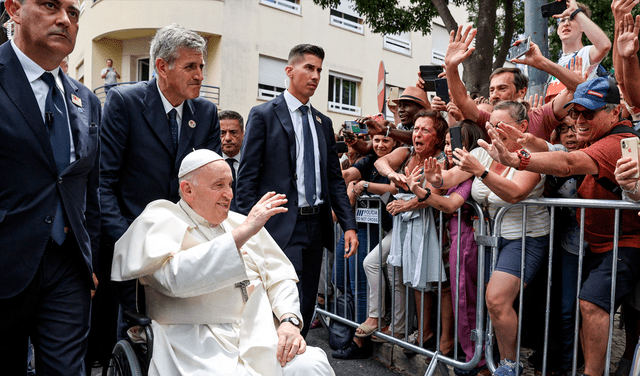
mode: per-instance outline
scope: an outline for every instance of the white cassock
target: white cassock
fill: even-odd
[[[192,210],[184,200],[176,204],[163,200],[158,200],[149,204],[115,246],[111,278],[115,281],[138,279],[145,288],[147,316],[151,318],[155,337],[149,375],[302,375],[334,375],[323,350],[308,346],[305,353],[297,356],[283,368],[276,359],[278,337],[275,318],[291,312],[300,318],[297,278],[294,268],[267,231],[263,229],[249,240],[239,251],[230,231],[245,221],[245,216],[231,212],[226,220],[218,226],[214,226]],[[249,299],[245,303],[242,289],[235,284],[248,280],[247,294]]]

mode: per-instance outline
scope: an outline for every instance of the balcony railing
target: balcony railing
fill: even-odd
[[[220,98],[220,87],[202,84],[200,91],[200,97],[208,100],[219,106]],[[103,85],[93,90],[94,94],[98,97],[103,105],[106,98],[106,90],[107,85]],[[130,85],[138,83],[140,81],[132,81],[128,82],[120,82],[112,86],[119,86]]]

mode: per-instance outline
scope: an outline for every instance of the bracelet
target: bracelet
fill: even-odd
[[[633,189],[628,191],[621,187],[623,192],[627,193],[629,195],[635,195],[638,191],[640,187],[640,180],[638,180],[635,185]]]
[[[418,198],[418,202],[420,202],[420,203],[425,201],[429,198],[431,194],[431,190],[427,187],[425,187],[426,193],[425,197],[423,198]]]
[[[439,189],[437,188],[441,188],[444,184],[444,180],[441,176],[441,184],[438,186],[433,186],[432,184],[433,188]]]
[[[575,17],[578,13],[582,12],[584,11],[580,8],[578,8],[572,12],[569,18],[569,20],[573,21]]]
[[[482,174],[480,177],[477,178],[481,181],[482,181],[486,178],[489,172],[489,171],[487,168]]]
[[[387,126],[387,130],[385,135],[385,139],[387,136],[388,138],[391,130],[391,127],[389,126]]]

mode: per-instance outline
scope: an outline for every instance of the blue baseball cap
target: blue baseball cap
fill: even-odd
[[[620,104],[620,94],[617,85],[606,77],[599,77],[586,81],[578,86],[573,96],[573,100],[568,103],[564,106],[565,108],[571,104],[578,104],[590,110],[596,110],[601,108],[607,104]]]

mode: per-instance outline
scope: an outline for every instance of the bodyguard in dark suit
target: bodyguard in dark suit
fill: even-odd
[[[98,194],[100,102],[90,90],[60,71],[59,64],[73,50],[78,29],[79,6],[76,0],[61,0],[49,3],[33,0],[6,0],[5,7],[17,26],[13,42],[0,45],[0,173],[3,177],[0,181],[0,360],[3,375],[26,375],[27,340],[30,336],[35,347],[37,374],[80,375],[84,373],[83,364],[89,327],[91,292],[97,282],[92,276],[99,239],[100,214]]]
[[[332,250],[335,244],[331,210],[333,209],[345,233],[345,253],[353,254],[358,246],[355,221],[347,195],[339,164],[331,120],[310,106],[309,98],[313,95],[320,79],[324,52],[321,47],[303,44],[295,47],[291,50],[285,71],[290,80],[289,88],[281,95],[271,101],[253,108],[250,112],[246,128],[238,177],[236,203],[240,213],[247,214],[265,192],[273,191],[286,194],[288,211],[270,219],[265,227],[291,260],[299,277],[298,287],[301,299],[301,309],[305,325],[301,335],[306,336],[314,310],[322,258],[323,246]]]
[[[178,202],[178,172],[182,159],[194,149],[207,148],[220,154],[220,132],[216,106],[206,99],[198,98],[203,79],[204,53],[207,42],[196,33],[178,25],[174,24],[158,30],[151,43],[150,52],[157,78],[130,86],[114,87],[109,91],[103,111],[103,121],[100,184],[100,194],[102,217],[103,250],[112,255],[114,243],[121,237],[131,223],[152,200],[163,199]],[[128,292],[119,287],[121,303],[124,299],[128,307],[133,308],[134,291],[131,284]]]

